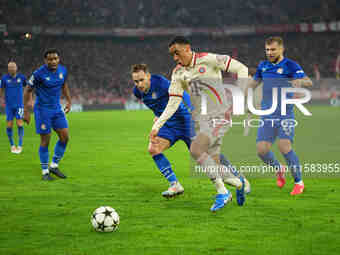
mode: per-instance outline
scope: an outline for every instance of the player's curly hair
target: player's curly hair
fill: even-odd
[[[58,54],[56,55],[60,56],[60,54],[58,50],[54,48],[49,48],[51,49],[47,49],[44,53],[44,57],[45,59],[48,55],[49,54]]]
[[[135,64],[131,66],[131,73],[135,73],[141,71],[143,71],[145,73],[149,73],[149,69],[147,64],[141,63],[139,64]]]

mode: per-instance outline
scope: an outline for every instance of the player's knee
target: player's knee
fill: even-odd
[[[270,148],[268,146],[262,145],[257,145],[257,152],[258,156],[261,156],[265,155],[269,152]]]
[[[161,153],[161,150],[156,146],[151,145],[150,147],[149,145],[148,151],[151,156],[154,156]]]
[[[43,140],[40,142],[40,146],[44,147],[48,147],[49,145],[49,141]]]
[[[279,145],[278,147],[280,152],[283,154],[286,154],[292,150],[290,149],[292,149],[290,145]]]
[[[201,155],[203,153],[199,147],[195,146],[191,146],[190,151],[193,158],[197,160]]]
[[[63,136],[60,140],[62,143],[67,144],[69,140],[69,136],[67,135],[65,136]]]

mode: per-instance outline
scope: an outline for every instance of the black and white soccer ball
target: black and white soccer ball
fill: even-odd
[[[107,206],[101,206],[94,211],[91,217],[91,221],[92,225],[96,231],[101,232],[112,232],[116,230],[117,229],[120,222],[119,216],[117,212],[111,207]]]

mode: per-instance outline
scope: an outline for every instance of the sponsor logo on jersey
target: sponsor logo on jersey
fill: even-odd
[[[63,79],[63,74],[61,72],[59,75],[60,80],[61,79]]]
[[[284,69],[281,68],[277,69],[277,73],[280,74],[284,73],[283,72],[283,70]]]
[[[262,69],[262,72],[265,72],[266,70],[266,68],[264,66]]]
[[[199,73],[203,74],[203,73],[207,72],[206,71],[205,67],[200,67],[199,69]]]
[[[300,70],[296,71],[296,73],[304,73],[304,71],[303,70]]]
[[[46,80],[49,81],[50,81],[50,77],[46,77]]]

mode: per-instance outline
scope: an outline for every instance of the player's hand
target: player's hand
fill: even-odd
[[[152,143],[157,143],[157,140],[158,130],[153,129],[153,131],[152,129],[149,135],[149,138]]]
[[[289,81],[290,84],[291,82],[292,87],[297,88],[301,88],[302,86],[300,79],[296,79],[296,80]]]
[[[24,110],[24,115],[23,119],[25,123],[27,123],[28,126],[30,123],[30,119],[31,115],[29,110]]]
[[[158,117],[154,117],[153,122],[154,124],[158,119]]]
[[[64,110],[64,111],[66,114],[70,112],[71,108],[71,104],[72,106],[71,102],[67,102],[65,107]]]

